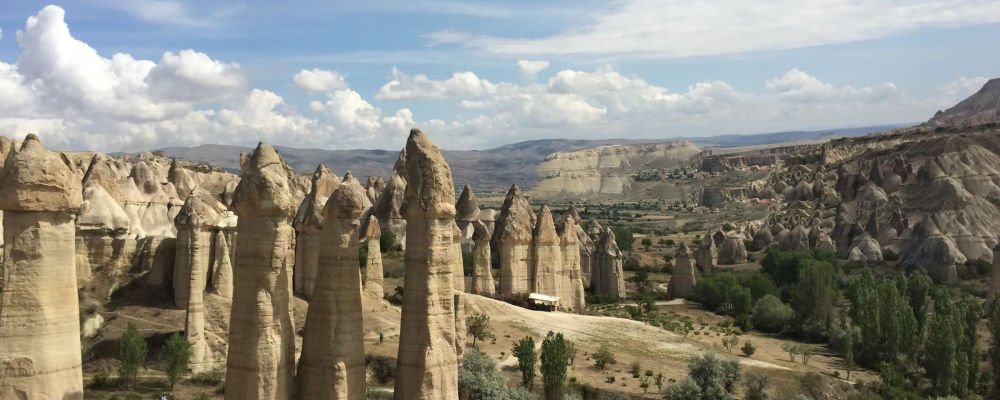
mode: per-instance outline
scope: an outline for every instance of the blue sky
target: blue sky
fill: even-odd
[[[375,2],[276,2],[100,0],[51,3],[26,1],[0,3],[0,133],[17,136],[35,130],[49,146],[68,149],[129,150],[208,143],[251,144],[261,140],[291,146],[331,148],[400,148],[410,126],[422,127],[445,148],[482,148],[542,137],[599,138],[655,138],[827,128],[921,121],[974,92],[1000,68],[1000,2],[979,0],[882,0],[764,1],[708,0],[700,2],[657,0],[538,2],[379,1]]]

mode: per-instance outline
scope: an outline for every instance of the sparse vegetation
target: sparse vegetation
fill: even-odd
[[[512,353],[518,360],[518,368],[521,374],[521,386],[528,390],[532,390],[535,374],[535,364],[537,360],[537,355],[535,351],[535,345],[533,337],[527,336],[519,341],[512,349]]]
[[[597,351],[593,353],[592,358],[594,362],[596,367],[603,370],[609,365],[613,365],[617,363],[614,355],[606,345],[602,345]]]
[[[138,331],[136,324],[128,323],[126,331],[118,341],[118,359],[120,363],[119,372],[120,380],[125,390],[128,390],[130,386],[136,382],[138,372],[145,361],[147,353],[147,345],[145,340]]]
[[[473,336],[473,347],[477,346],[477,340],[487,340],[495,337],[490,326],[490,317],[487,315],[479,313],[474,313],[466,317],[466,324],[468,333]]]
[[[189,360],[191,354],[190,345],[187,340],[178,333],[175,332],[169,337],[164,346],[163,353],[167,363],[166,373],[168,378],[169,386],[171,391],[183,375],[187,373]]]

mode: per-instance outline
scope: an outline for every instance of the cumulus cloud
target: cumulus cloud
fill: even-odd
[[[746,1],[734,0],[708,0],[696,2],[677,0],[627,0],[603,3],[602,8],[592,11],[588,23],[547,37],[535,38],[489,36],[450,30],[436,31],[425,36],[435,43],[450,43],[501,55],[574,54],[616,54],[666,58],[794,48],[874,39],[923,28],[947,28],[1000,22],[1000,3],[992,0],[954,0],[950,1],[922,0],[872,0],[860,2],[852,0],[831,0],[816,2],[804,2],[793,0]]]
[[[209,21],[194,17],[186,5],[182,2],[171,0],[116,0],[105,3],[109,6],[125,12],[144,20],[157,23],[178,25],[194,27],[206,27],[210,25]]]
[[[37,131],[51,148],[112,151],[151,149],[164,146],[210,143],[251,145],[260,140],[282,145],[331,148],[400,148],[409,129],[417,125],[433,135],[445,148],[478,148],[543,137],[600,138],[616,137],[649,138],[821,128],[924,120],[942,106],[941,98],[965,96],[980,88],[985,78],[960,78],[925,98],[913,98],[889,82],[861,87],[834,84],[795,68],[741,91],[721,80],[704,80],[677,91],[603,65],[591,71],[568,69],[558,71],[543,82],[516,83],[487,81],[470,71],[460,71],[441,81],[422,74],[411,75],[394,68],[374,98],[380,100],[444,99],[455,106],[455,115],[439,119],[422,118],[409,108],[383,110],[351,88],[339,72],[305,68],[288,79],[314,96],[302,112],[278,93],[251,87],[241,67],[192,50],[165,53],[157,60],[144,60],[122,53],[106,56],[71,35],[61,8],[49,5],[27,20],[24,30],[15,35],[22,51],[15,63],[0,63],[0,133],[16,135]]]
[[[407,74],[394,67],[390,73],[390,80],[382,86],[374,97],[379,100],[442,99],[440,98],[481,96],[497,91],[497,86],[471,72],[456,72],[449,78],[445,80],[434,80],[422,74],[412,75]]]
[[[943,95],[942,100],[944,106],[949,107],[975,93],[983,87],[989,79],[985,77],[978,76],[974,77],[968,77],[962,76],[944,86],[942,90]]]
[[[224,97],[243,91],[246,85],[246,81],[238,65],[234,63],[226,63],[211,59],[208,55],[188,49],[175,54],[169,51],[165,53],[157,64],[148,71],[145,81],[149,86],[152,94],[163,99],[187,101],[204,100],[212,100]]]
[[[550,63],[547,61],[541,61],[519,60],[517,64],[518,68],[518,75],[521,80],[525,82],[531,82],[535,80],[539,72],[549,67]]]
[[[322,70],[317,68],[309,70],[304,69],[294,75],[293,80],[296,85],[305,90],[312,93],[320,93],[333,92],[338,90],[347,89],[349,86],[345,79],[339,72],[335,71]]]

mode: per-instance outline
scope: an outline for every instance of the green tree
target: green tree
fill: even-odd
[[[520,388],[509,388],[506,384],[506,378],[500,370],[494,360],[478,348],[474,347],[466,350],[463,356],[458,372],[458,387],[459,397],[464,400],[521,400],[533,398]]]
[[[799,272],[799,279],[792,287],[792,296],[791,304],[796,313],[796,320],[801,331],[808,336],[816,338],[825,337],[828,332],[831,320],[833,307],[839,296],[834,267],[830,263],[822,261],[810,260],[805,262]]]
[[[535,351],[535,344],[532,337],[528,336],[519,341],[514,347],[512,352],[518,360],[518,367],[521,373],[522,377],[521,385],[529,390],[532,390],[535,373],[535,364],[537,360],[537,355]]]
[[[702,399],[702,392],[699,386],[693,379],[689,377],[669,385],[664,392],[664,400],[698,400]]]
[[[776,333],[780,332],[794,316],[794,310],[790,307],[784,304],[775,296],[771,295],[767,295],[757,301],[752,312],[752,319],[755,327],[760,330],[765,332]]]
[[[735,277],[730,273],[717,273],[700,280],[696,283],[695,292],[696,296],[703,306],[718,313],[733,316],[739,326],[745,331],[749,330],[752,325],[750,317],[753,305],[750,291],[740,285]]]
[[[632,231],[630,229],[623,227],[613,227],[612,230],[615,236],[616,243],[620,250],[624,252],[631,252],[633,248],[634,238]]]
[[[391,230],[386,229],[381,232],[380,240],[379,238],[380,251],[384,253],[390,251],[396,244],[396,236]]]
[[[768,295],[779,297],[779,291],[773,280],[766,274],[759,272],[754,272],[741,282],[741,286],[742,286],[750,290],[751,298],[753,302],[757,302],[760,299]]]
[[[478,340],[487,340],[493,338],[492,328],[490,326],[490,319],[489,315],[478,313],[473,313],[466,318],[466,324],[468,333],[474,337],[473,346],[476,346]]]
[[[187,372],[191,352],[190,345],[186,339],[178,333],[174,332],[166,341],[163,350],[164,357],[167,363],[166,374],[167,374],[170,390],[172,391],[176,382]]]
[[[933,286],[933,281],[925,270],[919,268],[909,276],[909,284],[907,287],[909,302],[917,323],[918,332],[923,332],[926,324],[927,314],[927,309],[930,297],[930,291]]]
[[[652,245],[652,240],[649,238],[643,238],[641,241],[641,243],[644,247],[646,251],[648,251]]]
[[[542,343],[541,350],[541,370],[543,381],[544,396],[545,400],[562,400],[564,395],[564,385],[566,377],[569,357],[567,346],[567,342],[561,333],[556,334],[550,330]]]
[[[992,378],[993,378],[991,387],[993,398],[1000,398],[1000,373],[996,372],[1000,370],[1000,293],[993,296],[986,304],[986,312],[988,320],[988,329],[990,333],[990,345],[988,351],[988,359],[993,373]]]
[[[144,362],[147,354],[147,345],[145,340],[140,334],[136,326],[132,323],[128,323],[126,331],[118,341],[118,358],[121,364],[119,368],[120,378],[126,390],[128,390],[130,384],[135,382],[140,368]]]
[[[770,384],[770,378],[764,371],[753,371],[746,374],[744,382],[746,388],[745,397],[746,400],[768,400],[767,386]]]
[[[596,367],[600,369],[605,369],[607,365],[611,365],[616,364],[616,360],[614,355],[606,345],[602,345],[592,356]]]
[[[738,362],[734,359],[722,359],[714,353],[707,352],[693,357],[689,363],[689,376],[697,385],[700,389],[702,400],[721,400],[733,392],[740,379],[740,368]]]
[[[931,393],[937,396],[947,396],[953,394],[953,390],[960,374],[960,363],[957,356],[962,332],[961,323],[955,306],[942,289],[934,292],[934,314],[928,322],[927,340],[925,347],[924,367],[931,386]]]

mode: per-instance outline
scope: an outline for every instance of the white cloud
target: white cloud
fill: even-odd
[[[549,67],[550,63],[547,61],[541,61],[519,60],[517,64],[518,68],[518,75],[521,80],[525,82],[531,82],[535,80],[539,72]]]
[[[331,71],[315,68],[311,70],[304,69],[294,75],[293,80],[296,85],[309,92],[314,93],[322,93],[331,92],[348,88],[349,86],[344,77],[337,71]]]
[[[733,0],[710,0],[694,2],[681,0],[626,0],[607,3],[615,8],[594,10],[586,24],[551,36],[538,38],[514,38],[483,35],[447,30],[430,33],[426,37],[435,43],[451,43],[501,55],[612,54],[667,58],[793,48],[868,40],[923,28],[947,28],[1000,22],[1000,2],[992,0],[912,0],[908,1],[888,0],[830,0],[807,2],[792,0],[749,1]]]
[[[986,84],[989,79],[981,76],[971,77],[962,76],[944,86],[942,89],[943,94],[942,101],[944,107],[949,107],[977,92]]]
[[[226,63],[211,59],[208,55],[188,49],[175,54],[171,52],[165,52],[159,62],[148,72],[145,81],[149,86],[152,94],[162,99],[187,101],[219,99],[243,91],[247,83],[238,64],[232,63]]]
[[[558,70],[546,82],[520,84],[488,81],[469,71],[457,72],[440,81],[421,74],[409,75],[395,68],[374,98],[384,100],[448,99],[455,107],[455,115],[441,119],[420,118],[411,108],[384,111],[349,86],[339,73],[319,69],[303,70],[290,78],[295,84],[318,96],[302,115],[278,93],[250,87],[240,67],[191,50],[165,53],[158,61],[144,60],[122,53],[107,57],[71,35],[61,8],[50,5],[31,17],[16,37],[23,50],[15,64],[0,62],[0,133],[18,135],[36,130],[51,148],[111,151],[151,149],[164,146],[210,143],[251,145],[260,140],[282,145],[331,148],[400,148],[410,127],[423,127],[445,148],[476,148],[544,137],[597,138],[661,138],[730,133],[747,133],[926,120],[949,97],[958,97],[946,106],[979,89],[985,78],[961,78],[922,98],[910,97],[890,82],[860,87],[829,83],[796,68],[742,91],[719,79],[698,82],[675,92],[636,76],[627,76],[606,65],[592,71]]]
[[[374,97],[379,100],[438,99],[442,98],[480,96],[493,93],[497,90],[497,86],[471,72],[456,72],[449,78],[445,80],[434,80],[422,74],[409,75],[394,67],[390,73],[390,81],[383,85]]]
[[[157,23],[197,27],[206,27],[210,25],[209,21],[192,16],[191,12],[183,2],[172,0],[113,0],[105,3],[106,5],[128,13],[138,18],[148,21]]]

